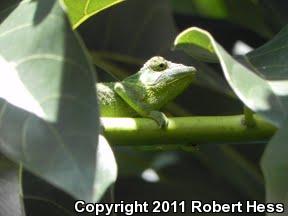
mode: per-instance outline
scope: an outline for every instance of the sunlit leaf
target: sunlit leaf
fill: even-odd
[[[288,69],[287,61],[288,27],[286,27],[270,41],[261,47],[253,51],[242,57],[242,63],[238,62],[223,49],[213,38],[209,33],[198,28],[190,28],[179,35],[175,41],[175,46],[193,56],[200,57],[209,55],[219,60],[227,80],[240,99],[249,107],[256,112],[260,114],[280,128],[287,119],[288,109]],[[288,178],[287,174],[288,164],[286,163],[287,159],[288,146],[286,145],[287,137],[287,122],[275,136],[269,144],[262,160],[262,168],[265,175],[267,194],[267,201],[272,202],[280,201],[287,202],[287,186]]]
[[[75,0],[63,0],[68,10],[68,13],[70,17],[73,27],[76,28],[82,23],[90,17],[99,12],[105,9],[123,1],[125,0]]]
[[[97,153],[96,170],[94,190],[96,191],[95,195],[94,200],[100,200],[100,199],[110,185],[116,181],[117,175],[117,166],[112,149],[110,148],[109,144],[104,136],[100,135],[99,136],[99,143],[97,149]]]
[[[107,172],[105,178],[94,178],[102,173],[96,173],[101,167],[105,170],[108,164],[97,160],[98,138],[98,126],[99,122],[96,96],[94,71],[87,57],[85,49],[81,41],[72,30],[64,12],[57,1],[51,0],[39,1],[27,0],[21,2],[16,9],[12,11],[0,26],[0,96],[3,98],[0,103],[0,133],[1,141],[0,150],[13,159],[21,163],[29,170],[78,199],[91,200],[96,201],[95,197],[99,198],[101,193],[95,190],[95,185],[100,185],[106,188],[115,177],[111,178]],[[111,168],[115,170],[115,164]]]
[[[219,61],[221,65],[227,80],[234,91],[241,100],[249,107],[256,112],[260,114],[277,126],[281,125],[288,114],[288,87],[288,76],[286,64],[286,56],[285,52],[287,49],[285,45],[287,42],[288,32],[288,28],[285,29],[271,41],[262,47],[257,49],[243,57],[243,61],[245,65],[237,61],[218,44],[208,32],[198,28],[192,27],[181,33],[175,40],[175,46],[180,49],[193,56],[202,60]]]

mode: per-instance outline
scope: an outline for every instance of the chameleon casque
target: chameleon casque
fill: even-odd
[[[182,64],[178,64],[168,61],[162,57],[156,56],[148,60],[138,72],[130,76],[119,82],[99,83],[96,86],[100,109],[100,113],[102,117],[136,117],[138,116],[150,118],[156,121],[161,128],[164,128],[168,126],[168,119],[165,114],[159,111],[164,105],[171,101],[188,87],[194,79],[196,74],[196,69],[191,66],[186,66]]]

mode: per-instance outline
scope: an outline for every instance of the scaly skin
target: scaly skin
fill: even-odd
[[[101,116],[106,117],[133,117],[137,116],[137,112],[130,107],[115,91],[114,89],[115,83],[111,82],[109,83],[98,83],[97,86],[97,92],[98,98],[101,114]]]
[[[176,64],[166,60],[161,57],[157,56],[148,60],[140,70],[135,74],[128,77],[121,82],[99,83],[97,85],[97,92],[100,108],[101,116],[106,117],[134,117],[138,116],[151,118],[157,122],[162,129],[168,126],[168,120],[164,113],[159,111],[164,105],[171,101],[188,87],[194,79],[197,70],[193,67],[187,66],[180,64]]]

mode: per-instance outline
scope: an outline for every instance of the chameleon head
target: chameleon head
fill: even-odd
[[[159,86],[157,87],[164,86],[173,85],[177,86],[179,83],[179,87],[186,82],[190,84],[194,78],[196,74],[196,70],[194,67],[181,64],[177,64],[169,61],[160,56],[155,56],[148,60],[140,70],[139,73],[139,81],[144,85],[152,87],[153,86]]]
[[[177,64],[166,60],[163,57],[157,56],[148,60],[139,71],[135,74],[123,80],[122,83],[124,85],[129,83],[129,86],[133,86],[136,90],[135,91],[142,92],[141,102],[146,104],[146,108],[153,109],[158,109],[172,100],[189,86],[194,79],[196,74],[196,70],[194,67],[181,64]]]

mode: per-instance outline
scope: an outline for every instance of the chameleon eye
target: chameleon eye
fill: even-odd
[[[159,66],[159,68],[164,68],[165,66],[165,64],[164,63],[160,63]]]
[[[168,65],[167,66],[167,62],[161,61],[163,62],[153,62],[150,67],[153,71],[162,71],[166,69],[167,69]]]

